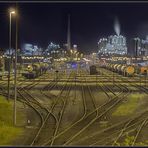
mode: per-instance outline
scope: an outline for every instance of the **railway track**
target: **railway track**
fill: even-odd
[[[132,81],[130,78],[130,81],[128,77],[124,77],[120,75],[116,74],[118,77],[118,79],[124,83],[126,82],[132,86],[138,89],[139,90],[143,91],[144,93],[148,94],[148,89],[141,85],[137,84],[134,83],[133,85],[133,79],[134,79],[136,78],[132,78]],[[108,72],[106,73],[110,73],[110,71],[105,69],[105,73]],[[111,79],[111,76],[110,77]],[[127,87],[128,87],[128,86],[127,85]]]
[[[52,140],[50,145],[52,145],[54,142],[54,137],[58,131],[62,117],[64,110],[64,109],[66,105],[66,101],[67,99],[63,99],[63,92],[65,91],[65,88],[69,93],[70,89],[69,86],[67,89],[66,86],[67,88],[67,83],[70,77],[69,77],[66,83],[63,87],[60,93],[60,95],[59,93],[56,99],[52,105],[43,123],[39,129],[38,132],[33,140],[31,144],[31,146],[34,145],[40,145],[46,141],[48,140],[49,136],[49,132],[47,135],[48,137],[44,137],[44,139],[43,140],[39,140],[39,134],[40,136],[42,132],[42,130],[44,135],[44,131],[43,130],[46,124],[48,124],[47,120],[48,121],[52,112],[53,116],[54,114],[55,121],[53,125],[55,126],[53,128],[55,129],[52,131],[52,135],[51,133],[50,136],[52,136]],[[61,107],[58,112],[57,110],[58,110],[57,108],[60,104]],[[64,94],[65,97],[67,98],[68,94],[67,92],[66,94]],[[48,131],[51,132],[51,130],[50,131],[48,126]],[[56,108],[56,111],[53,110]],[[50,124],[50,129],[51,129],[51,125]]]
[[[127,131],[134,132],[136,133],[133,135],[134,138],[132,143],[131,146],[134,146],[135,143],[139,134],[144,126],[147,122],[148,118],[144,119],[142,117],[141,123],[140,121],[140,125],[138,125],[138,128],[136,125],[135,129],[129,130]],[[132,121],[132,120],[127,123],[125,125],[122,129],[120,133],[116,139],[116,141],[115,139],[113,145],[114,145],[119,142],[116,142],[122,137],[123,137],[124,134],[125,136],[124,131],[126,131],[129,127],[131,126],[129,126]],[[131,81],[128,81],[130,84],[131,85],[137,88],[140,89],[144,90],[142,91],[146,93],[147,93],[147,89],[146,91],[144,87],[140,87],[140,88],[139,87],[138,85],[131,84]],[[95,142],[95,143],[90,146],[93,146],[95,144],[99,143],[97,142]],[[109,143],[104,144],[106,145]],[[122,78],[120,77],[119,77],[120,79]],[[133,126],[132,124],[131,128]],[[108,137],[111,138],[111,136]],[[137,123],[136,121],[136,123],[135,126]],[[123,82],[123,79],[122,80]],[[136,131],[138,132],[135,132]]]
[[[83,99],[84,109],[84,113],[80,119],[67,128],[63,131],[57,136],[55,137],[56,139],[56,144],[54,145],[58,145],[59,142],[62,143],[62,140],[64,142],[66,138],[60,137],[60,139],[57,139],[57,138],[60,134],[62,137],[64,133],[64,136],[68,137],[73,133],[71,133],[74,127],[75,129],[75,131],[72,132],[76,133],[77,130],[79,131],[79,130],[78,128],[76,131],[76,127],[79,128],[79,125],[75,125],[78,124],[81,120],[81,123],[83,119],[86,115],[89,110],[90,113],[91,109],[93,110],[95,106],[94,98],[89,98],[89,103],[87,99],[86,101],[86,95],[85,95],[84,90],[84,88],[82,85],[82,93]],[[92,105],[90,108],[90,104],[92,100]],[[87,92],[91,93],[90,90]],[[85,97],[84,98],[84,94],[85,96]],[[58,141],[59,140],[61,141]]]
[[[84,113],[80,119],[64,130],[55,136],[56,141],[57,141],[59,142],[55,145],[62,145],[63,142],[63,145],[66,145],[70,143],[82,133],[91,125],[98,119],[102,117],[104,115],[111,109],[121,101],[119,98],[118,100],[111,102],[114,104],[112,104],[108,102],[107,103],[102,105],[101,107],[97,107],[96,109],[93,109],[93,111],[87,114],[86,103],[87,102],[83,99],[84,101],[83,100],[84,106]],[[100,114],[95,117],[92,117],[92,115],[96,112]],[[70,137],[67,141],[67,138],[63,139],[63,137],[69,137],[71,135],[72,135],[71,138]],[[104,111],[102,107],[106,108],[108,109]],[[84,90],[82,90],[83,94],[83,96],[85,95]],[[126,96],[125,94],[122,98],[122,99],[126,97]],[[102,114],[100,111],[102,108]],[[43,144],[46,145],[48,145],[48,143]],[[52,140],[50,139],[48,142],[49,142]],[[124,92],[125,91],[121,92],[124,93]],[[61,140],[62,138],[62,141],[59,140]],[[86,97],[82,97],[84,98]],[[107,105],[108,103],[108,107]],[[76,130],[77,128],[77,132]],[[74,133],[71,133],[72,132]]]
[[[87,138],[84,139],[87,140],[89,139],[91,141],[91,139],[94,139],[94,142],[91,143],[90,141],[89,147],[90,146],[102,145],[101,146],[107,145],[105,146],[109,145],[116,146],[120,146],[117,144],[121,143],[118,141],[125,136],[126,136],[128,132],[129,133],[134,132],[141,123],[146,120],[148,112],[148,110],[145,110],[129,119],[126,120],[118,123],[112,126],[95,133],[95,134],[92,135],[87,137]],[[122,146],[124,145],[119,145]],[[103,138],[100,138],[101,137]]]
[[[127,96],[131,94],[132,90],[128,88],[128,84],[125,84],[125,79],[122,79],[121,76],[115,75],[115,79],[120,83],[114,83],[114,86],[109,84],[109,85],[104,83],[105,81],[109,83],[112,77],[112,73],[101,72],[104,75],[98,76],[95,89],[103,92],[107,98],[107,101],[101,105],[97,105],[93,92],[94,91],[89,83],[88,85],[87,81],[90,77],[86,75],[84,71],[81,71],[79,76],[79,83],[82,93],[81,98],[83,109],[79,116],[76,120],[71,122],[67,127],[62,124],[64,122],[63,119],[66,107],[68,106],[68,102],[70,93],[74,86],[75,91],[78,86],[76,86],[75,74],[69,76],[69,77],[63,86],[58,88],[60,82],[53,80],[42,89],[40,91],[42,95],[46,97],[46,99],[51,99],[52,103],[50,107],[49,106],[45,106],[39,102],[39,99],[31,94],[30,90],[41,82],[33,82],[26,86],[19,88],[18,93],[23,99],[18,99],[25,103],[33,109],[38,115],[40,119],[38,129],[30,143],[31,146],[39,146],[37,145],[46,146],[57,146],[85,145],[90,146],[103,145],[110,145],[115,146],[123,141],[126,136],[127,132],[134,136],[131,146],[134,146],[138,140],[140,134],[146,125],[148,121],[147,115],[148,111],[146,111],[131,118],[116,124],[112,126],[101,128],[100,124],[105,118],[106,116],[111,117],[111,113],[116,107],[120,105]],[[56,96],[52,96],[50,91],[57,88],[60,92]],[[139,85],[133,84],[130,81],[126,80],[129,84],[139,89]],[[147,93],[147,89],[141,87],[141,91]],[[77,96],[75,92],[75,102],[77,100]],[[102,77],[106,80],[101,81]],[[107,143],[105,139],[109,139]]]
[[[40,125],[44,124],[43,123],[46,118],[47,113],[49,113],[49,112],[48,108],[44,107],[38,100],[38,99],[31,94],[29,90],[30,90],[34,87],[40,83],[40,81],[36,82],[37,81],[32,81],[32,82],[23,87],[19,86],[18,91],[18,95],[19,93],[17,100],[23,103],[24,103],[33,109],[37,114],[37,115],[40,119]],[[20,83],[24,85],[26,84],[24,83],[28,81],[26,81]],[[51,112],[51,116],[54,118],[57,118],[52,114]],[[11,95],[11,99],[12,98],[15,96]],[[4,93],[1,94],[4,95]],[[7,97],[7,94],[6,95]]]
[[[110,101],[109,101],[103,105],[102,104],[102,108],[101,109],[105,111],[101,111],[103,112],[94,120],[95,121],[91,123],[102,121],[101,120],[104,115],[106,116],[107,113],[109,113],[109,111],[118,105],[118,102],[119,104],[121,100],[125,98],[127,98],[125,97],[129,94],[128,93],[126,94],[125,95],[121,97],[122,98],[115,101],[114,99]],[[84,139],[88,136],[83,137],[85,136],[83,136],[80,141],[78,138],[76,143],[75,141],[76,146],[77,145],[85,145],[86,144],[87,146],[87,142],[90,142],[90,139],[85,141],[82,140]],[[100,114],[100,109],[99,112]],[[91,136],[91,131],[90,134]]]

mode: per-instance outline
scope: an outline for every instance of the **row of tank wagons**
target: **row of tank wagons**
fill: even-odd
[[[116,72],[125,76],[133,76],[134,74],[147,75],[148,71],[148,67],[147,66],[143,66],[131,65],[115,64],[113,64],[107,63],[105,67],[110,70],[114,72]]]
[[[36,78],[40,76],[45,73],[46,73],[46,72],[48,69],[49,65],[46,63],[34,63],[32,64],[28,64],[25,68],[24,73],[22,75],[27,78],[31,78],[29,79],[33,78]]]

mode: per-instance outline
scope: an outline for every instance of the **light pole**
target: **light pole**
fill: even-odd
[[[16,46],[15,49],[15,59],[14,74],[14,125],[16,125],[16,108],[17,94],[17,56],[18,44],[17,46],[18,42],[18,13],[17,11],[16,20],[16,30],[15,28],[16,32],[15,45]],[[16,10],[17,8],[17,3],[16,5]]]
[[[9,56],[10,56],[11,42],[11,15],[16,13],[14,12],[16,11],[10,11],[9,14]],[[8,64],[8,101],[10,98],[10,72],[11,68],[10,70],[11,64],[11,58],[7,61],[9,61]]]

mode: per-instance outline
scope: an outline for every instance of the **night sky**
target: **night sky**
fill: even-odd
[[[48,43],[52,41],[61,45],[66,43],[67,35],[67,18],[68,12],[71,16],[71,42],[78,45],[78,49],[85,52],[89,52],[96,51],[97,47],[97,43],[101,37],[106,37],[115,33],[113,25],[116,17],[118,18],[121,26],[121,34],[127,37],[128,45],[130,44],[129,40],[133,37],[138,37],[145,38],[148,33],[148,3],[101,3],[18,3],[19,11],[19,48],[24,43],[32,43],[44,48],[48,47]],[[0,48],[8,48],[9,22],[9,18],[8,9],[16,5],[12,3],[0,3]],[[14,30],[15,26],[14,22],[15,18],[14,16],[12,27],[13,32],[12,34],[14,39]]]

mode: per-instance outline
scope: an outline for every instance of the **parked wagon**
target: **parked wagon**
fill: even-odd
[[[48,68],[48,64],[46,63],[32,63],[34,64],[29,64],[25,69],[23,74],[22,75],[27,78],[35,78],[40,76],[45,73],[46,73],[46,72]]]
[[[97,69],[96,71],[96,67],[97,66],[93,65],[91,66],[90,67],[90,75],[94,75],[98,74]]]

